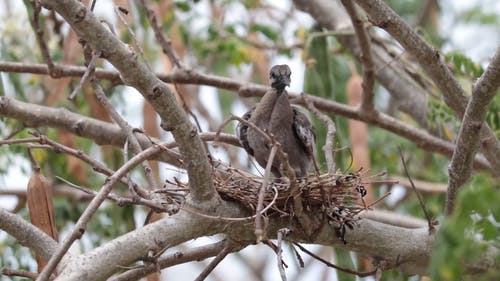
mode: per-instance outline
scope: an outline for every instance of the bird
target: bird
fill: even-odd
[[[296,107],[291,105],[288,99],[288,94],[285,88],[290,85],[291,70],[287,64],[275,65],[270,69],[269,78],[271,87],[264,95],[258,104],[243,115],[242,119],[248,121],[248,123],[240,122],[238,126],[238,135],[240,143],[247,153],[255,158],[259,165],[265,168],[267,164],[272,145],[260,132],[253,127],[247,124],[252,123],[258,128],[269,134],[272,134],[275,140],[280,143],[282,149],[288,156],[288,161],[297,178],[303,178],[307,175],[312,161],[315,165],[316,172],[319,173],[315,160],[315,143],[316,139],[314,127],[307,116]],[[271,171],[275,177],[279,178],[283,176],[281,164],[277,157],[275,157],[271,167]]]

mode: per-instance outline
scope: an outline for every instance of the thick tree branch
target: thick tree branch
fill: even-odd
[[[445,215],[450,215],[452,214],[458,189],[468,180],[471,174],[473,158],[480,144],[480,132],[484,124],[489,105],[495,96],[500,85],[500,47],[498,47],[494,56],[488,67],[481,77],[475,83],[472,90],[472,96],[466,108],[458,136],[457,141],[451,162],[448,168],[449,176],[446,198]]]
[[[145,65],[137,60],[137,56],[105,26],[81,2],[74,0],[63,1],[51,0],[43,0],[41,4],[53,9],[64,18],[77,33],[91,46],[93,50],[103,52],[103,56],[118,70],[125,83],[137,89],[153,106],[160,116],[162,121],[162,127],[168,131],[171,131],[178,144],[188,172],[191,190],[191,195],[195,201],[211,201],[215,204],[220,199],[215,191],[211,179],[212,170],[203,144],[199,136],[196,128],[189,120],[183,109],[179,106],[171,89],[154,75]]]
[[[84,116],[71,112],[64,108],[56,108],[27,103],[6,97],[0,97],[0,115],[18,120],[26,124],[26,126],[35,128],[44,126],[62,129],[83,137],[91,139],[101,145],[108,144],[123,147],[128,135],[117,125]],[[162,153],[162,160],[177,166],[181,163],[178,159],[179,155],[174,155],[167,153]],[[150,138],[143,134],[138,134],[138,140],[142,148],[146,148],[152,145]]]
[[[29,248],[34,251],[45,259],[49,259],[58,247],[58,243],[52,238],[42,231],[20,217],[7,211],[0,207],[0,228],[15,238],[20,244]],[[64,259],[62,264],[65,264],[70,258],[69,256]]]
[[[177,214],[123,235],[86,254],[73,258],[60,275],[61,280],[81,280],[85,278],[89,280],[104,280],[118,270],[117,266],[125,266],[145,256],[150,249],[161,249],[166,246],[173,246],[197,237],[211,235],[217,233],[225,233],[230,237],[238,238],[242,245],[255,241],[254,230],[245,222],[230,222],[223,220],[213,219],[181,211]],[[295,231],[287,238],[292,241],[311,243],[341,247],[368,255],[383,257],[392,266],[398,265],[400,269],[411,274],[425,274],[430,258],[434,240],[434,235],[429,235],[426,228],[408,229],[375,222],[364,218],[352,229],[347,229],[346,238],[349,244],[345,245],[335,235],[335,229],[327,224],[320,231],[315,241],[311,241]],[[277,231],[284,227],[290,227],[290,221],[286,218],[270,218],[268,229],[269,239],[275,239]],[[232,208],[224,202],[216,211],[225,216],[238,217],[245,216],[240,210]],[[487,251],[481,263],[491,265],[499,251],[492,248]]]
[[[385,30],[390,34],[415,58],[441,91],[443,95],[445,103],[454,110],[459,118],[463,118],[466,107],[468,103],[468,99],[463,89],[451,71],[442,60],[440,52],[426,43],[408,23],[407,23],[382,0],[366,1],[355,0],[369,15],[372,22]],[[486,140],[482,144],[483,153],[494,169],[496,174],[500,175],[500,140],[496,139],[495,135],[484,121],[480,129],[480,137]]]
[[[179,213],[123,235],[85,254],[72,258],[64,269],[60,276],[61,280],[104,280],[118,270],[120,266],[125,266],[144,257],[151,250],[159,250],[167,246],[173,246],[197,237],[212,235],[218,233],[224,233],[241,241],[241,245],[255,242],[254,229],[248,226],[247,221],[229,221],[209,218],[202,216],[181,211]],[[346,246],[335,234],[335,227],[325,224],[318,234],[315,241],[311,241],[300,232],[292,232],[288,239],[291,241],[320,244],[341,247],[368,255],[377,256],[386,259],[391,266],[398,265],[401,270],[411,274],[425,274],[433,247],[434,235],[429,235],[426,228],[416,228],[411,229],[379,223],[366,219],[361,219],[352,229],[347,229],[345,238],[349,241]],[[268,239],[274,239],[278,230],[284,227],[295,227],[288,218],[271,217],[268,226]],[[215,211],[215,215],[221,215],[225,217],[244,217],[248,213],[227,202],[223,202]],[[499,253],[498,249],[490,247],[479,263],[488,267],[494,266],[494,261]],[[3,220],[0,223],[2,227]]]
[[[117,266],[126,266],[135,261],[145,257],[150,250],[154,250],[158,251],[168,246],[174,246],[198,237],[214,234],[224,227],[225,222],[223,223],[181,211],[175,215],[158,221],[126,234],[111,241],[95,249],[90,252],[72,259],[59,276],[61,280],[105,280],[118,270]],[[238,215],[233,212],[232,215]]]
[[[427,226],[427,221],[422,219],[407,215],[405,215],[389,211],[374,209],[376,210],[368,210],[360,212],[360,217],[368,219],[382,223],[405,228],[422,228]]]

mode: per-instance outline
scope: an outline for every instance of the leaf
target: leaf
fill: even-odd
[[[457,51],[452,51],[445,54],[445,61],[453,63],[456,71],[471,78],[476,78],[482,75],[484,70],[481,66],[477,64],[465,55]]]
[[[36,170],[28,182],[27,194],[27,198],[30,220],[32,224],[56,240],[58,236],[55,220],[54,209],[51,190],[44,176],[40,172],[39,170]],[[37,253],[36,258],[38,265],[38,270],[41,271],[46,263]]]
[[[278,39],[279,35],[279,31],[267,25],[257,24],[252,24],[250,27],[250,31],[255,32],[259,32],[268,38],[274,41],[275,41]]]
[[[174,2],[177,8],[183,12],[189,12],[191,9],[190,4],[188,2],[184,1],[176,1]]]

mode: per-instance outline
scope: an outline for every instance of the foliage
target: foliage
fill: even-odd
[[[476,78],[482,75],[484,71],[482,67],[474,62],[469,58],[463,54],[457,51],[450,51],[445,56],[445,60],[452,63],[455,71],[463,75],[467,75],[470,78]]]
[[[471,277],[464,277],[465,269],[486,253],[488,246],[493,247],[500,248],[500,233],[499,229],[500,219],[500,205],[498,204],[500,197],[498,182],[485,175],[481,175],[475,177],[468,185],[463,187],[459,195],[459,199],[456,208],[457,212],[450,218],[445,220],[440,227],[436,240],[436,247],[430,268],[433,279],[438,280],[496,280],[500,278],[500,273],[497,271],[492,271],[484,275]],[[497,264],[500,262],[497,256]]]

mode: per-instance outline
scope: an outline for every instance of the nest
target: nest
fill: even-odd
[[[339,174],[325,174],[318,176],[311,174],[307,177],[297,181],[298,188],[303,204],[310,209],[322,208],[328,206],[363,208],[360,206],[356,205],[356,200],[364,196],[364,188],[360,174],[350,173],[346,175]],[[238,202],[250,210],[255,211],[257,207],[259,192],[262,187],[263,179],[259,177],[249,176],[231,172],[227,173],[216,173],[214,176],[214,184],[221,197],[227,200],[233,200]],[[270,213],[276,212],[281,214],[285,213],[289,210],[291,202],[290,183],[285,179],[278,179],[268,184],[264,197],[264,206],[271,204]]]
[[[323,214],[330,225],[335,225],[338,231],[338,237],[345,242],[343,238],[347,227],[352,228],[358,219],[357,214],[362,210],[366,209],[363,198],[367,193],[360,172],[344,174],[340,173],[332,174],[327,173],[319,176],[312,174],[295,182],[298,186],[298,194],[306,211],[316,215]],[[228,170],[223,173],[215,173],[214,182],[216,189],[223,199],[236,201],[255,213],[257,209],[260,190],[264,182],[263,178],[241,173],[239,170]],[[294,214],[292,195],[290,189],[290,183],[285,179],[276,179],[267,185],[264,197],[264,207],[268,208],[264,215],[269,216],[287,216],[293,218]]]
[[[363,198],[366,194],[362,173],[358,172],[344,174],[340,173],[319,175],[311,174],[297,181],[297,194],[291,194],[290,183],[286,178],[275,179],[267,184],[263,199],[264,215],[268,217],[277,216],[294,218],[294,196],[300,196],[305,211],[315,215],[323,214],[329,224],[334,225],[338,232],[338,236],[345,244],[344,235],[347,227],[352,228],[358,219],[357,214],[367,208]],[[227,167],[216,167],[213,177],[214,184],[217,191],[223,199],[237,202],[252,212],[256,214],[259,198],[259,192],[265,182],[263,178],[252,175],[238,169]],[[188,191],[187,184],[176,181],[175,185]]]

